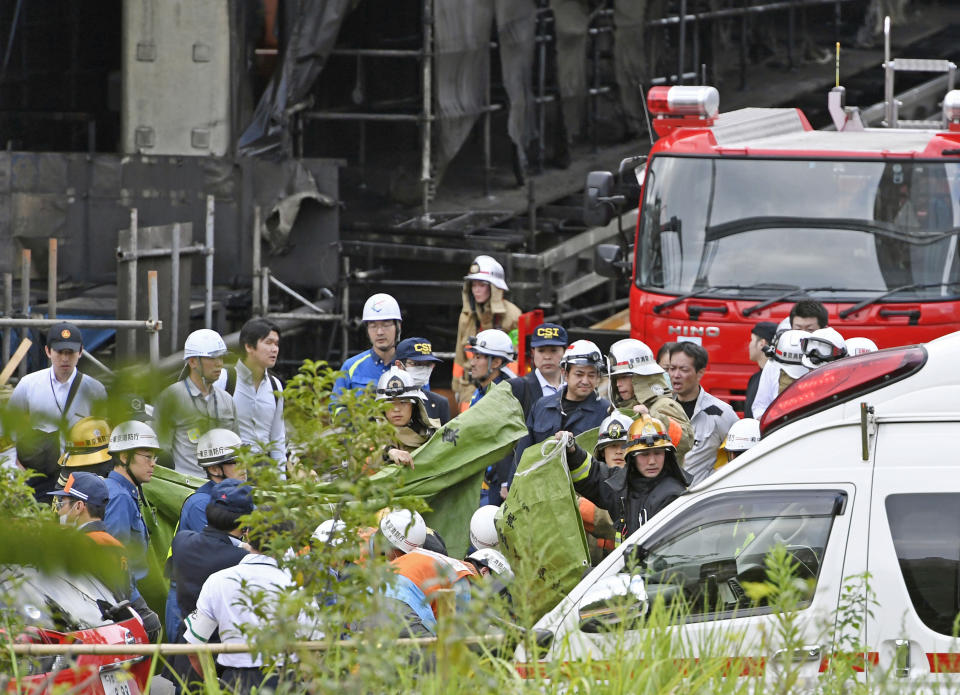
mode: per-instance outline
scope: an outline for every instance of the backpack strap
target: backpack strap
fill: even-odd
[[[227,375],[225,391],[232,396],[235,395],[237,379],[237,375],[235,366],[233,367],[225,367]]]

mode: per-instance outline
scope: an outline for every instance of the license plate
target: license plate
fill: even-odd
[[[116,672],[103,672],[100,674],[102,687],[105,695],[140,695],[140,691],[135,681],[124,674]]]

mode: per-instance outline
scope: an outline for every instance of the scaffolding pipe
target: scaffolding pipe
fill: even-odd
[[[348,353],[349,337],[349,328],[348,324],[349,310],[349,292],[350,270],[350,263],[349,256],[343,252],[342,259],[341,302],[341,311],[343,318],[341,325],[342,350],[341,357],[341,361],[345,361]]]
[[[127,285],[127,305],[130,309],[128,318],[132,319],[136,317],[137,300],[138,241],[138,213],[137,208],[130,208],[130,236],[127,251],[130,255],[126,267],[128,280]],[[130,330],[126,334],[127,355],[131,358],[136,354],[136,334],[134,330]]]
[[[262,310],[264,314],[269,313],[269,287],[270,271],[268,267],[261,267],[261,300]]]
[[[340,321],[343,317],[338,314],[318,314],[287,312],[272,312],[265,315],[268,318],[274,320],[316,321]]]
[[[21,257],[21,307],[23,316],[28,317],[30,313],[30,285],[31,263],[31,253],[30,249],[23,249]],[[18,373],[22,379],[27,373],[27,359],[20,362]],[[21,340],[26,336],[21,335]]]
[[[422,129],[421,175],[422,197],[422,213],[424,220],[428,219],[431,194],[432,173],[431,168],[432,152],[431,148],[432,130],[432,80],[433,4],[433,0],[424,0],[423,20],[424,26],[422,71],[423,89],[423,111],[424,119]]]
[[[170,294],[171,298],[170,329],[170,351],[175,352],[179,349],[178,340],[180,289],[180,251],[181,227],[179,223],[174,223],[171,242],[171,279]]]
[[[134,330],[142,329],[150,331],[159,331],[164,326],[158,317],[156,320],[148,319],[144,320],[132,319],[71,319],[70,323],[79,328],[103,328],[119,330],[129,329]],[[30,318],[0,317],[0,327],[20,327],[29,329],[34,328],[43,329],[60,323],[62,319],[50,318]]]
[[[148,285],[148,322],[155,326],[159,325],[158,277],[158,272],[155,270],[150,270],[147,275]],[[152,330],[148,332],[149,355],[151,365],[158,365],[160,355],[159,348],[159,334],[157,330]]]
[[[8,272],[3,274],[4,288],[4,317],[11,317],[13,313],[13,274]],[[4,365],[10,361],[11,337],[12,332],[10,327],[4,327],[2,337],[2,347],[3,359]]]
[[[284,283],[270,275],[268,279],[272,283],[295,299],[299,301],[305,306],[320,314],[324,314],[328,313],[320,307],[307,299],[302,295],[294,290]]]
[[[97,367],[102,370],[109,375],[113,375],[115,372],[89,352],[84,349],[81,353],[81,357],[88,360]]]
[[[48,311],[48,316],[54,319],[57,315],[57,288],[58,242],[56,238],[49,238],[48,265],[48,295],[47,299]]]
[[[208,329],[212,328],[213,289],[214,281],[214,260],[215,200],[213,195],[208,195],[206,201],[206,222],[205,229],[206,233],[205,240],[206,249],[205,264],[206,268],[205,281],[204,314],[204,326]]]
[[[253,215],[252,248],[252,312],[254,316],[262,316],[264,312],[261,303],[261,278],[260,274],[261,254],[261,241],[260,236],[261,214],[261,210],[260,206],[254,206]]]
[[[134,253],[127,251],[118,249],[117,257],[119,262],[129,262],[133,260],[152,258],[163,258],[171,255],[173,249],[169,248],[153,248],[149,249],[141,249]],[[208,250],[206,246],[199,244],[192,244],[194,245],[182,246],[178,249],[181,256],[188,255],[202,255],[206,254]]]

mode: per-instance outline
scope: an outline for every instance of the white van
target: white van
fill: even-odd
[[[839,647],[836,616],[845,579],[870,573],[870,602],[862,601],[862,632],[854,637],[867,648],[864,659],[911,688],[938,674],[960,673],[959,649],[952,635],[960,606],[960,332],[924,345],[886,350],[829,363],[798,380],[773,403],[764,417],[762,442],[686,493],[628,538],[534,627],[548,647],[545,660],[602,659],[623,650],[623,638],[597,629],[605,601],[614,595],[634,601],[639,614],[658,593],[682,594],[693,602],[693,613],[680,630],[687,646],[726,629],[741,636],[728,656],[748,659],[763,668],[789,659],[805,678],[815,678]],[[779,543],[787,548],[812,591],[799,610],[800,646],[787,653],[770,640],[776,618],[772,607],[750,605],[742,584],[764,580],[764,556]],[[641,581],[626,574],[624,557],[642,557]],[[516,653],[521,676],[536,672],[521,646]],[[629,642],[641,627],[625,632]]]

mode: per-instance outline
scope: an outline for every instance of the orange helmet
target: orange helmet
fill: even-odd
[[[627,445],[625,456],[629,457],[632,453],[643,450],[657,450],[661,449],[672,452],[676,450],[667,430],[661,421],[648,415],[644,415],[632,423],[628,432]]]

